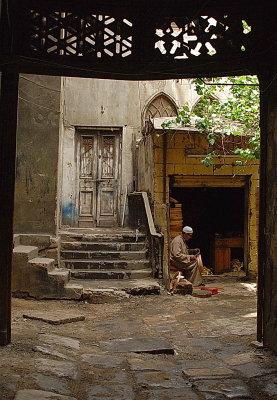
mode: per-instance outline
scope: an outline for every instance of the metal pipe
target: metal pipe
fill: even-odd
[[[163,203],[166,204],[166,190],[167,166],[167,153],[168,139],[167,135],[169,135],[165,132],[164,131],[163,138]]]

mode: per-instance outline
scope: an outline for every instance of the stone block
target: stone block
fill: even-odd
[[[77,366],[73,363],[68,361],[54,360],[47,358],[39,358],[35,360],[36,370],[39,372],[45,373],[58,376],[59,377],[65,377],[71,379],[76,380],[78,375]]]
[[[58,268],[54,268],[56,269],[51,270],[48,275],[50,279],[51,278],[52,278],[58,282],[62,283],[66,283],[69,281],[70,271],[66,269]]]
[[[38,248],[34,246],[30,246],[21,245],[17,246],[13,249],[13,263],[17,263],[28,261],[38,256]]]
[[[67,382],[65,382],[58,378],[45,375],[44,374],[36,373],[37,374],[32,374],[31,377],[35,382],[41,390],[50,391],[51,393],[54,389],[55,393],[58,393],[64,395],[69,395],[70,391],[68,387],[69,386]]]
[[[232,356],[228,358],[224,358],[224,362],[231,366],[237,365],[246,364],[255,360],[256,357],[257,359],[257,354],[256,356],[253,352],[249,352],[247,353],[240,353]]]
[[[60,352],[53,349],[49,346],[45,345],[47,346],[34,346],[32,351],[40,353],[44,355],[47,355],[64,360],[74,361],[74,359]]]
[[[183,148],[181,149],[169,149],[167,152],[167,163],[179,164],[183,164],[185,161],[185,157],[184,150]]]
[[[199,165],[194,165],[193,167],[193,171],[194,175],[213,175],[213,170],[212,166],[208,167],[204,166],[199,163]]]
[[[176,368],[176,364],[173,362],[166,360],[160,360],[157,363],[157,359],[153,358],[149,359],[141,358],[134,356],[136,357],[130,357],[128,358],[128,362],[132,371],[160,371],[171,370]]]
[[[174,163],[167,163],[166,173],[167,175],[171,175],[174,174]]]
[[[117,301],[120,301],[125,300],[130,298],[130,295],[125,292],[124,290],[106,289],[90,289],[83,292],[82,299],[83,300],[88,303],[95,304],[109,303],[113,303]]]
[[[121,357],[113,356],[105,354],[101,355],[91,354],[86,354],[82,356],[83,361],[87,362],[90,365],[95,367],[108,368],[117,368],[122,367],[123,362],[124,363],[125,359]]]
[[[203,158],[204,157],[200,157],[188,156],[188,154],[185,158],[185,164],[188,165],[201,165],[201,161]]]
[[[222,175],[233,175],[233,167],[229,165],[221,165],[217,164],[219,165],[215,165],[213,169],[214,169],[214,174],[215,176]]]
[[[194,380],[204,378],[209,379],[213,379],[217,377],[226,377],[231,376],[235,373],[230,369],[225,367],[218,367],[220,368],[214,367],[216,368],[188,368],[183,370],[184,375],[190,379]]]
[[[35,234],[20,234],[20,242],[22,245],[29,246],[34,246],[38,247],[39,250],[44,249],[49,247],[51,243],[50,236],[51,235]]]
[[[160,177],[164,176],[163,175],[163,164],[161,163],[157,164],[155,166],[154,174],[155,178]]]
[[[163,193],[162,191],[160,192],[154,192],[154,196],[153,194],[154,200],[155,202],[159,203],[163,202]]]
[[[109,385],[105,386],[101,385],[95,385],[91,386],[88,390],[87,396],[87,400],[98,400],[102,399],[119,400],[134,400],[135,398],[135,394],[133,390],[127,383],[121,384],[117,384],[111,381],[109,381]]]
[[[157,192],[163,192],[163,188],[164,182],[162,178],[160,177],[158,178],[156,178],[154,184],[154,191]]]
[[[268,374],[275,374],[276,377],[276,369],[272,368],[272,367],[252,362],[250,363],[242,364],[233,366],[233,368],[237,370],[243,377],[250,378],[259,377]]]
[[[212,295],[212,291],[208,290],[194,289],[193,288],[192,295],[193,297],[206,298],[211,297]]]
[[[46,249],[44,252],[45,257],[50,258],[55,260],[55,265],[59,264],[58,263],[59,253],[57,248],[49,248],[51,249]]]
[[[163,150],[160,148],[155,148],[154,151],[154,163],[162,163],[163,157]]]
[[[179,372],[178,374],[174,368],[173,370],[155,371],[137,371],[134,375],[136,381],[141,385],[145,387],[154,388],[169,388],[173,389],[178,388],[185,388],[185,382],[183,378]]]
[[[153,400],[185,400],[183,399],[192,400],[199,400],[199,395],[194,392],[193,390],[188,387],[183,387],[181,388],[176,388],[172,389],[172,388],[168,389],[164,388],[156,388],[153,390],[143,391],[141,395],[145,394],[146,398]]]
[[[235,399],[237,400],[242,399],[247,399],[251,400],[252,398],[251,394],[248,388],[244,382],[238,379],[216,379],[212,380],[203,380],[194,382],[194,386],[197,390],[203,394],[204,398],[208,400]]]
[[[189,165],[185,163],[181,163],[183,164],[175,164],[175,166],[174,170],[175,174],[193,175],[194,170],[194,166],[193,165]]]
[[[29,261],[29,263],[28,263],[30,267],[35,269],[36,268],[48,271],[49,272],[53,270],[54,268],[54,259],[50,258],[36,257]]]
[[[22,389],[24,390],[20,390],[17,392],[14,400],[54,400],[52,399],[59,400],[78,400],[75,398],[70,396],[57,394],[57,393],[39,390],[29,389]]]

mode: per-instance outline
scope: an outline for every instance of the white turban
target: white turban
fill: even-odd
[[[185,226],[182,231],[184,232],[182,233],[193,233],[193,229],[189,226]]]

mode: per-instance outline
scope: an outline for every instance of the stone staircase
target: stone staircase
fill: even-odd
[[[121,291],[133,294],[147,293],[147,289],[159,292],[160,288],[158,282],[152,278],[152,272],[149,261],[145,235],[129,229],[124,229],[116,228],[114,229],[78,229],[65,232],[60,232],[60,266],[64,269],[70,270],[70,282],[80,282],[83,286],[85,291],[94,292]]]
[[[31,297],[39,299],[84,299],[89,298],[90,302],[114,301],[115,297],[120,298],[132,295],[151,294],[160,294],[160,285],[152,276],[152,272],[149,261],[145,235],[129,230],[117,228],[119,229],[72,229],[66,232],[61,232],[57,238],[52,238],[48,235],[24,234],[14,235],[12,286],[13,295],[19,297]]]
[[[12,268],[12,291],[14,296],[19,297],[32,297],[38,299],[80,299],[83,293],[83,286],[69,282],[70,277],[70,273],[67,269],[57,268],[57,264],[55,259],[46,257],[41,254],[41,249],[50,245],[50,235],[14,235],[13,263]],[[30,245],[36,242],[36,246]]]

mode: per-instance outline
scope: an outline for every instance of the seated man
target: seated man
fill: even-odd
[[[203,285],[203,279],[200,271],[199,264],[201,260],[200,251],[199,249],[188,249],[187,242],[192,237],[193,233],[193,229],[189,226],[185,226],[182,231],[182,234],[175,237],[172,241],[170,249],[170,265],[180,271],[181,271],[184,276],[184,278],[191,282],[193,286],[199,286]]]

